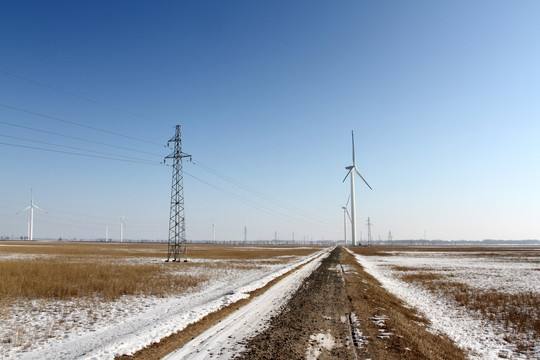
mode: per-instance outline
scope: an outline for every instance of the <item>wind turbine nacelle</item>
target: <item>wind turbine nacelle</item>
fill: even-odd
[[[346,170],[350,170],[353,169],[354,166],[349,166],[345,167]]]

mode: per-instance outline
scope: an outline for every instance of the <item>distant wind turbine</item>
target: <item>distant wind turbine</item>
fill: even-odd
[[[120,218],[120,242],[123,242],[123,230],[125,227],[124,217],[122,215]]]
[[[371,187],[356,168],[355,160],[354,137],[353,131],[351,131],[352,139],[352,154],[353,166],[347,166],[345,170],[349,170],[343,181],[344,183],[347,178],[350,174],[351,184],[351,216],[352,246],[356,246],[356,219],[355,198],[354,175],[355,172],[364,182],[372,191]]]
[[[345,206],[341,206],[344,211],[344,241],[346,246],[347,244],[346,228],[347,226],[347,216],[349,219],[349,221],[352,221],[351,217],[348,211],[347,207],[350,200],[350,195]]]
[[[48,213],[47,211],[42,209],[33,203],[33,193],[31,188],[31,202],[29,206],[18,212],[16,213],[18,214],[25,211],[29,209],[30,211],[30,219],[28,233],[28,238],[29,240],[33,240],[33,214],[34,208],[46,212],[44,213]]]

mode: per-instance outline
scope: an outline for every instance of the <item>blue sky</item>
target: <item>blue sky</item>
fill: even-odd
[[[94,156],[135,158],[158,163],[172,151],[164,146],[178,123],[182,126],[184,152],[191,154],[196,164],[186,163],[184,180],[188,240],[210,239],[214,222],[217,240],[241,240],[246,226],[249,239],[291,239],[343,239],[343,207],[349,194],[349,184],[341,182],[351,161],[350,131],[355,131],[357,166],[374,191],[357,182],[357,220],[364,239],[366,235],[365,219],[372,218],[374,238],[392,233],[395,239],[435,239],[539,239],[540,129],[540,3],[532,1],[385,1],[268,1],[127,1],[66,2],[19,1],[0,4],[0,171],[0,236],[26,235],[28,214],[15,214],[29,204],[30,188],[34,189],[35,202],[49,213],[35,212],[34,237],[103,238],[108,224],[110,237],[119,239],[119,217],[125,217],[127,239],[166,239],[172,168],[163,165],[136,163],[47,151],[42,149],[82,153],[81,147],[92,151]]]

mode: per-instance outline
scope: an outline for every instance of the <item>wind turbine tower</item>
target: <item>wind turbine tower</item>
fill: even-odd
[[[173,159],[173,170],[170,209],[169,227],[168,250],[167,263],[169,260],[176,261],[180,261],[180,257],[185,255],[186,251],[186,243],[184,206],[183,171],[183,158],[188,157],[191,161],[191,156],[182,152],[181,133],[180,125],[176,125],[175,132],[175,136],[170,139],[168,143],[174,143],[174,151],[163,160]]]
[[[352,155],[353,165],[345,167],[348,172],[343,181],[344,183],[347,178],[350,174],[351,184],[351,222],[352,242],[351,246],[356,246],[356,218],[355,197],[354,174],[355,172],[364,182],[372,191],[371,187],[356,168],[355,160],[354,139],[354,134],[351,130],[352,140]]]
[[[123,240],[123,231],[125,227],[124,217],[122,217],[124,216],[120,217],[120,241],[122,244]]]
[[[345,206],[341,206],[344,211],[344,239],[345,247],[347,244],[347,230],[346,232],[347,224],[347,217],[350,219],[348,220],[352,222],[352,220],[347,208],[348,204],[350,200],[350,196]]]
[[[29,206],[18,212],[16,213],[18,214],[27,210],[30,210],[30,219],[28,227],[28,238],[29,240],[33,240],[33,215],[34,209],[37,209],[46,212],[44,213],[48,213],[47,211],[42,209],[33,203],[33,193],[31,188],[31,201]]]

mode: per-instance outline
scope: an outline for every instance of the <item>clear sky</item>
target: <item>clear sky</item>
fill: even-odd
[[[357,167],[374,190],[356,181],[358,234],[367,237],[366,218],[371,217],[373,238],[386,238],[390,230],[395,239],[430,239],[540,239],[540,1],[300,1],[5,1],[0,4],[0,236],[26,236],[28,213],[15,214],[29,204],[32,187],[35,203],[49,213],[35,211],[34,237],[103,238],[108,224],[110,238],[119,239],[119,217],[125,217],[127,239],[167,239],[172,167],[158,165],[171,150],[163,146],[174,134],[174,124],[182,125],[183,151],[192,155],[195,163],[185,163],[185,202],[188,240],[210,239],[214,223],[218,240],[242,240],[245,226],[250,239],[291,239],[343,239],[343,209],[350,191],[345,166],[351,165],[350,131],[355,131]]]

